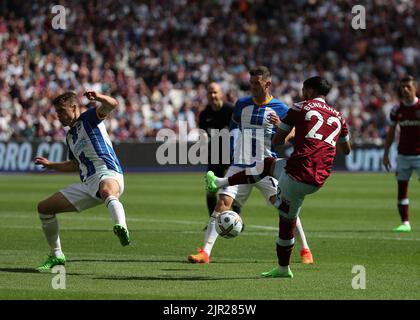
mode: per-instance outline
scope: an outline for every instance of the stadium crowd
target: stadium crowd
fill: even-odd
[[[212,1],[174,0],[125,1],[121,0],[85,1],[60,1],[66,9],[66,30],[53,30],[51,22],[53,16],[50,1],[0,1],[0,140],[48,138],[63,139],[65,133],[59,124],[51,105],[51,98],[67,90],[74,90],[85,104],[89,102],[82,97],[84,90],[96,90],[116,97],[120,106],[116,116],[106,122],[113,140],[143,140],[154,137],[160,128],[178,129],[178,120],[186,121],[190,131],[197,127],[198,114],[206,105],[206,85],[210,80],[219,82],[230,101],[248,93],[248,68],[257,65],[265,65],[271,68],[273,76],[273,94],[288,104],[299,100],[302,81],[306,78],[318,74],[325,77],[335,85],[327,100],[342,112],[348,121],[354,142],[381,144],[385,135],[389,111],[399,100],[394,86],[402,75],[409,73],[419,79],[420,73],[420,5],[418,1],[382,0],[361,1],[366,9],[366,29],[355,30],[351,26],[353,1],[311,0],[278,1],[274,0],[216,0]]]

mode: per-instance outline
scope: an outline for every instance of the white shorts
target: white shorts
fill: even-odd
[[[117,181],[119,185],[120,189],[119,195],[123,194],[124,188],[124,179],[122,174],[116,172],[111,170],[106,170],[108,171],[99,172],[88,178],[86,182],[79,183],[71,185],[59,191],[76,209],[79,212],[98,205],[104,202],[97,194],[99,190],[99,186],[101,181],[108,179],[113,179]]]
[[[244,184],[232,186],[229,186],[219,189],[218,194],[226,195],[234,199],[239,206],[242,206],[247,200],[251,192],[253,187],[255,187],[260,190],[260,191],[266,199],[267,203],[271,205],[270,198],[277,194],[277,180],[270,176],[265,177],[265,178],[254,184]],[[246,169],[235,166],[230,166],[224,177],[229,177],[238,172]]]
[[[411,177],[413,170],[415,170],[419,179],[420,179],[420,155],[406,156],[402,155],[398,155],[397,157],[397,161],[396,176],[398,181],[409,181]]]
[[[278,187],[277,200],[274,206],[279,209],[279,213],[285,217],[291,219],[295,218],[299,215],[305,196],[312,193],[318,191],[320,187],[318,187],[300,182],[293,179],[286,173],[284,169],[287,159],[278,159],[276,162],[274,171],[273,175],[278,181]]]

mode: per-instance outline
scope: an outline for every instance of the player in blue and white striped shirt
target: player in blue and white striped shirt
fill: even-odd
[[[117,157],[114,151],[103,121],[119,104],[114,98],[91,91],[84,93],[89,100],[100,102],[100,106],[96,108],[90,108],[86,112],[74,92],[67,92],[54,99],[53,104],[62,125],[71,127],[66,136],[67,144],[69,148],[69,161],[54,163],[43,157],[35,157],[35,163],[46,168],[62,172],[80,172],[81,183],[75,184],[61,190],[38,204],[38,211],[44,234],[51,249],[51,253],[43,264],[37,270],[47,270],[56,265],[65,265],[65,257],[61,249],[59,234],[59,228],[56,214],[64,212],[81,211],[105,203],[115,223],[113,229],[123,246],[130,244],[129,235],[126,223],[124,208],[118,199],[124,191],[124,185],[123,172]]]

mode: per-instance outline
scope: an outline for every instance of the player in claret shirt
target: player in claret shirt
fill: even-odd
[[[53,102],[58,117],[63,126],[71,127],[66,136],[66,140],[69,148],[69,161],[54,163],[43,157],[35,157],[35,163],[46,168],[62,172],[80,172],[81,183],[74,184],[60,190],[38,204],[38,211],[43,231],[51,250],[46,261],[39,266],[38,270],[48,270],[57,265],[65,265],[65,257],[62,251],[59,233],[59,227],[56,214],[64,212],[79,212],[103,203],[107,208],[115,224],[113,230],[123,246],[130,244],[124,209],[119,199],[124,190],[124,184],[123,173],[117,157],[114,151],[103,121],[118,105],[117,101],[113,98],[90,90],[84,94],[89,100],[99,102],[100,106],[86,110],[79,101],[75,93],[67,92],[55,98]]]
[[[420,102],[416,94],[418,87],[415,78],[411,76],[406,76],[400,82],[400,89],[401,103],[392,109],[390,116],[390,126],[387,133],[384,149],[383,163],[388,172],[391,167],[389,157],[389,150],[395,138],[396,126],[399,125],[400,129],[400,135],[398,147],[398,152],[396,174],[398,185],[398,208],[402,224],[392,230],[395,232],[411,232],[411,227],[409,221],[409,209],[408,186],[413,170],[417,172],[419,179],[420,177]]]
[[[294,243],[294,232],[296,224],[305,196],[316,192],[321,188],[330,174],[336,152],[337,145],[345,155],[350,154],[351,148],[346,123],[340,112],[327,104],[325,99],[330,90],[331,86],[326,80],[319,77],[313,77],[306,80],[303,85],[303,95],[304,101],[293,105],[288,111],[286,116],[279,125],[279,129],[273,140],[273,144],[283,144],[293,136],[292,132],[294,127],[294,150],[289,159],[278,159],[271,157],[265,158],[263,173],[258,175],[247,175],[247,171],[241,171],[228,178],[208,178],[209,183],[215,188],[223,187],[230,185],[255,183],[268,176],[272,176],[278,180],[278,188],[276,206],[279,211],[279,235],[276,246],[278,261],[278,267],[262,274],[263,277],[275,277],[292,278],[293,274],[290,269],[290,259]]]
[[[233,161],[225,176],[228,177],[247,168],[251,171],[256,168],[257,163],[263,161],[265,157],[276,157],[277,153],[271,139],[276,134],[277,126],[287,113],[288,107],[282,102],[271,95],[272,80],[270,70],[264,66],[258,66],[250,69],[250,87],[252,95],[238,99],[234,108],[231,127],[232,131],[238,130],[238,137],[234,146]],[[244,205],[254,187],[260,190],[267,202],[272,205],[276,203],[277,185],[277,180],[270,176],[266,176],[254,184],[238,186],[234,185],[222,187],[218,193],[218,201],[208,223],[204,240],[204,247],[199,249],[198,253],[189,255],[187,260],[193,263],[209,263],[212,249],[218,237],[216,229],[216,218],[223,212],[229,210],[235,201],[239,206]],[[302,249],[300,254],[303,264],[313,264],[313,257],[308,245],[300,219],[298,218],[295,225],[301,240]],[[207,183],[207,190],[214,192],[218,190]],[[208,171],[207,180],[215,177],[214,172]],[[208,177],[211,172],[212,176]]]

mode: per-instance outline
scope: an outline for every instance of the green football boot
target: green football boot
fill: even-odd
[[[39,271],[49,270],[53,268],[54,266],[59,265],[65,265],[66,260],[64,254],[61,255],[57,257],[50,255],[49,255],[45,262],[40,265],[37,269]]]
[[[213,171],[208,171],[205,178],[206,184],[206,190],[210,193],[215,193],[218,189],[215,182],[217,178],[214,173]]]
[[[114,234],[118,237],[122,246],[126,246],[130,244],[130,239],[128,230],[123,226],[119,224],[115,224],[117,225],[114,225],[113,230]]]
[[[410,225],[402,224],[401,225],[391,230],[394,232],[409,232],[411,231],[411,227]]]
[[[286,272],[280,272],[278,268],[278,267],[275,268],[271,270],[272,271],[262,273],[261,276],[267,278],[293,278],[293,274],[290,270]]]

